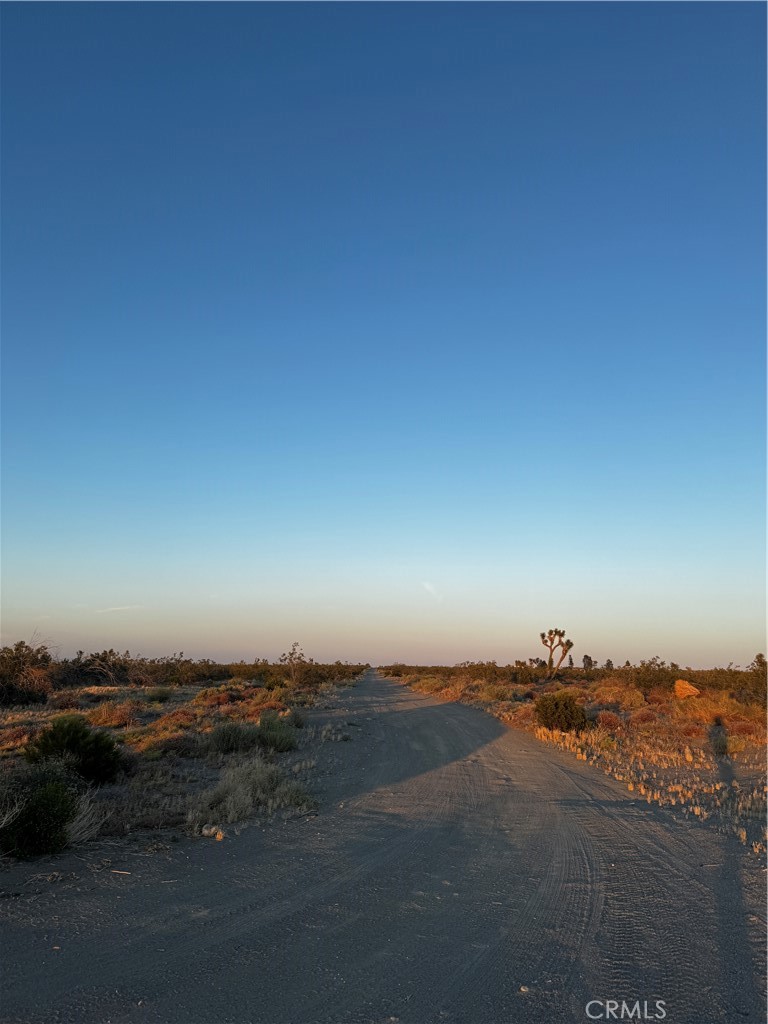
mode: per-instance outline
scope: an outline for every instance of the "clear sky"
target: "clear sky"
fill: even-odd
[[[663,658],[694,666],[749,662],[764,642],[765,138],[765,5],[757,3],[265,4],[4,4],[2,11],[3,643],[38,634],[67,653],[109,646],[144,653],[238,658],[275,657],[297,639],[316,660],[506,661],[542,654],[538,632],[559,625],[575,640],[574,658]]]

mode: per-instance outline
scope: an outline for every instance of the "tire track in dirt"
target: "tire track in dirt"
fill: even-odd
[[[347,715],[363,724],[353,743],[338,744],[339,772],[324,779],[320,816],[274,828],[248,830],[222,844],[186,843],[185,896],[139,880],[133,888],[103,890],[88,897],[100,916],[92,931],[73,917],[75,901],[37,902],[35,924],[13,916],[13,940],[22,962],[7,977],[2,1021],[12,1024],[332,1024],[470,1024],[586,1022],[584,1008],[589,998],[666,998],[670,1024],[719,1024],[762,1019],[755,995],[741,996],[739,1017],[733,1017],[736,982],[728,979],[734,953],[717,912],[729,890],[711,891],[726,875],[697,876],[702,858],[715,863],[722,853],[719,837],[693,839],[630,798],[622,786],[476,710],[419,696],[371,673],[359,687],[343,693],[329,717],[338,723]],[[44,936],[54,933],[70,959],[49,965]]]

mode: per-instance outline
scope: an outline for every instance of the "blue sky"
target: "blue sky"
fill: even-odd
[[[297,638],[316,659],[445,661],[533,656],[541,629],[561,625],[575,641],[574,656],[637,660],[655,655],[689,665],[746,663],[764,646],[765,6],[757,3],[389,4],[41,4],[2,6],[3,643],[38,633],[65,653],[99,647],[229,658],[275,657]]]

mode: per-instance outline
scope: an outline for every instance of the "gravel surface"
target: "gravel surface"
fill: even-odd
[[[168,841],[168,835],[88,847],[64,857],[7,868],[1,877],[4,958],[0,1020],[9,1024],[375,1024],[549,1024],[619,1018],[622,1000],[651,1020],[661,999],[668,1024],[763,1023],[764,872],[735,841],[703,826],[676,823],[595,770],[474,708],[437,702],[370,673],[357,687],[340,690],[329,709],[315,713],[351,739],[322,745],[315,777],[319,814],[228,829],[226,838]],[[605,1000],[617,1000],[616,1018],[605,1017]]]

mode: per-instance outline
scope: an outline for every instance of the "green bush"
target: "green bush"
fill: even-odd
[[[59,762],[48,762],[44,765],[20,767],[4,778],[0,798],[0,847],[5,853],[21,858],[57,853],[68,845],[69,838],[68,827],[78,813],[83,782],[71,773],[68,767]]]
[[[581,731],[587,727],[588,722],[584,710],[576,701],[573,695],[565,690],[552,693],[544,694],[537,699],[535,706],[535,714],[540,724],[546,728],[564,731]]]
[[[148,690],[146,694],[147,700],[151,702],[165,703],[172,697],[173,693],[172,689],[167,686],[158,686]]]
[[[97,784],[115,781],[122,764],[122,755],[111,735],[100,730],[93,730],[81,715],[66,715],[54,719],[52,724],[34,737],[24,750],[24,757],[31,763],[39,763],[51,758],[65,758],[76,773],[86,780]]]
[[[278,752],[284,752],[296,749],[297,745],[295,730],[286,720],[279,718],[275,712],[265,712],[261,717],[258,729],[259,735],[259,741],[263,747]]]
[[[64,784],[50,781],[30,794],[17,816],[0,833],[0,847],[8,854],[21,858],[56,853],[65,848],[68,842],[67,825],[76,815],[78,807],[78,796]]]
[[[206,738],[206,747],[213,752],[225,754],[250,750],[262,743],[261,733],[259,727],[254,725],[235,722],[226,722],[215,727]]]

